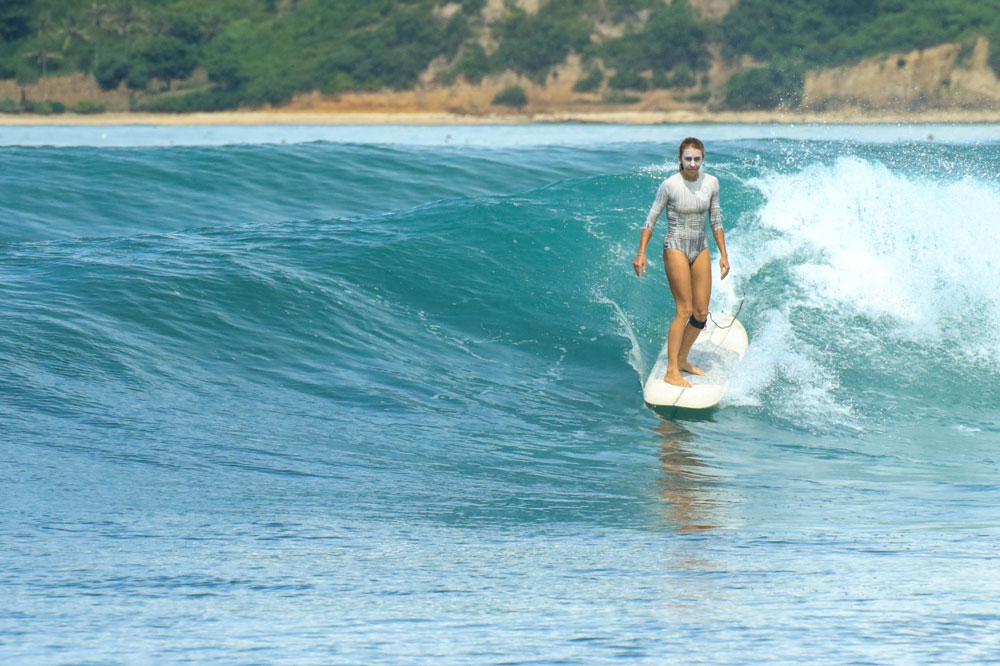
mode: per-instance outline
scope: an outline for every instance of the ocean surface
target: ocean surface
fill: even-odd
[[[551,126],[520,127],[0,128],[0,662],[7,664],[871,664],[1000,662],[1000,132],[995,126]],[[740,314],[751,344],[720,408],[706,415],[656,413],[643,404],[640,384],[664,341],[674,309],[657,251],[641,282],[631,270],[641,225],[660,181],[675,171],[676,144],[690,134],[707,142],[706,171],[719,177],[732,273],[714,284],[712,312]]]

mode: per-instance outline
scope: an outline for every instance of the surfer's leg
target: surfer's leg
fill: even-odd
[[[667,383],[688,388],[691,384],[681,376],[678,360],[685,329],[693,312],[691,277],[691,267],[687,258],[683,251],[674,248],[664,249],[664,266],[672,294],[675,300],[676,312],[669,329],[668,338],[668,367],[664,380]]]
[[[704,323],[707,319],[711,290],[711,262],[709,253],[707,249],[701,251],[690,265],[692,304],[692,315],[694,319]],[[687,325],[684,329],[683,336],[678,355],[678,366],[681,371],[704,376],[704,371],[688,362],[688,353],[702,330],[692,325]]]

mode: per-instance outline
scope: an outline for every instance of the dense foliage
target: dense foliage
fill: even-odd
[[[605,41],[602,50],[603,60],[617,71],[609,83],[612,88],[644,90],[649,87],[684,87],[695,84],[690,70],[707,70],[711,64],[711,56],[707,48],[710,31],[709,26],[695,17],[687,3],[675,2],[668,7],[652,12],[648,20],[639,27],[628,31],[622,37]],[[652,80],[642,73],[646,70],[652,70]],[[675,70],[674,77],[665,76],[665,71]]]
[[[798,106],[802,99],[804,83],[802,70],[793,63],[784,63],[780,62],[767,67],[753,68],[734,74],[726,83],[726,106],[735,109],[772,109],[780,107],[792,108]]]
[[[487,0],[4,0],[0,0],[0,77],[26,84],[53,73],[89,72],[103,89],[133,89],[135,108],[176,111],[209,110],[286,102],[295,92],[317,90],[328,92],[413,88],[434,61],[438,80],[448,83],[461,78],[475,84],[492,74],[510,70],[541,83],[574,52],[582,59],[586,73],[575,87],[582,92],[676,88],[690,99],[707,99],[706,83],[713,44],[730,59],[748,55],[767,65],[736,74],[726,87],[726,104],[740,109],[797,104],[806,69],[847,63],[871,55],[987,36],[992,37],[991,65],[1000,73],[1000,2],[976,0],[740,0],[720,22],[709,22],[696,15],[685,0],[542,0],[538,13],[530,14],[508,2],[505,14],[486,19]],[[626,33],[614,38],[597,26],[623,22]]]
[[[206,71],[210,84],[197,91],[145,97],[138,105],[179,111],[286,102],[295,92],[316,89],[332,92],[383,88],[410,89],[435,56],[453,57],[470,34],[468,17],[461,11],[447,20],[434,11],[444,3],[433,0],[108,0],[83,3],[72,0],[4,0],[0,5],[0,77],[29,82],[44,75],[77,71],[91,72],[103,89],[114,89],[123,83],[132,90],[170,92],[174,81],[186,79],[199,65]],[[469,11],[481,11],[483,2],[466,1]]]
[[[514,10],[501,25],[498,34],[500,42],[495,55],[494,69],[508,69],[526,75],[539,81],[543,81],[551,69],[564,61],[571,51],[583,52],[589,45],[593,24],[582,16],[579,8],[574,7],[572,0],[561,0],[544,5],[535,17],[529,17],[523,10]]]
[[[527,97],[523,88],[515,85],[507,87],[498,93],[494,98],[492,104],[499,105],[509,106],[517,108],[524,107],[527,103]]]
[[[985,34],[1000,33],[1000,2],[974,0],[740,0],[725,17],[722,23],[724,53],[730,56],[749,55],[768,62],[777,58],[799,61],[811,68],[845,64],[865,57],[884,53],[924,48],[947,42],[955,42]]]

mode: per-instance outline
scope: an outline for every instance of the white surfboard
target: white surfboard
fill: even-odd
[[[665,343],[654,364],[644,386],[643,392],[646,403],[657,406],[667,406],[694,409],[704,409],[717,405],[725,394],[732,368],[743,358],[749,343],[746,330],[736,318],[714,317],[719,322],[718,326],[710,319],[689,352],[688,358],[691,363],[705,371],[704,376],[681,373],[693,386],[689,388],[676,386],[663,381],[668,364],[668,347]]]

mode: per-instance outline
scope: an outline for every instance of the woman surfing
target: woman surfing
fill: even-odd
[[[703,371],[688,362],[688,353],[706,323],[711,293],[711,266],[705,230],[706,213],[720,254],[721,279],[725,279],[730,269],[727,255],[719,201],[719,182],[717,178],[701,171],[705,155],[704,144],[697,138],[690,137],[683,140],[679,147],[680,172],[664,180],[659,187],[654,202],[642,229],[638,253],[632,265],[640,279],[647,269],[646,248],[658,219],[663,211],[667,211],[668,227],[663,250],[664,267],[676,306],[676,313],[670,325],[668,336],[668,365],[664,381],[675,386],[690,387],[691,383],[682,377],[681,372],[703,375]]]

